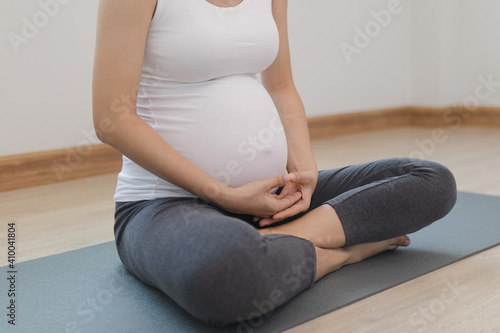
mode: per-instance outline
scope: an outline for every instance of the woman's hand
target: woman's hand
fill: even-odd
[[[317,180],[317,171],[303,171],[299,172],[294,172],[289,174],[291,177],[291,181],[286,184],[279,195],[275,195],[277,199],[280,199],[295,196],[300,192],[300,199],[298,200],[292,205],[268,217],[261,215],[255,214],[254,221],[258,221],[260,218],[259,225],[262,226],[266,226],[303,212],[309,208],[312,194],[316,186]]]
[[[217,199],[214,203],[227,211],[240,214],[247,214],[262,217],[270,217],[279,212],[286,210],[292,206],[302,198],[302,193],[298,191],[287,190],[287,193],[281,193],[278,195],[269,193],[274,189],[283,186],[290,188],[295,177],[296,179],[296,174],[286,174],[276,176],[270,179],[251,182],[242,186],[234,188],[227,187],[224,193],[217,194]]]

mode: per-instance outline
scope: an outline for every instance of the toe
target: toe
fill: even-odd
[[[388,247],[388,249],[392,250],[396,249],[400,246],[407,246],[410,244],[410,240],[408,236],[405,235],[403,236],[396,237],[390,240]]]

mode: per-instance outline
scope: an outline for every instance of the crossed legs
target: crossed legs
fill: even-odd
[[[118,253],[126,268],[143,282],[159,289],[196,318],[210,324],[220,326],[266,314],[313,285],[316,280],[343,266],[357,262],[381,252],[410,244],[406,234],[419,230],[447,214],[456,202],[456,191],[454,179],[449,170],[437,163],[412,159],[396,158],[330,170],[320,171],[316,188],[308,211],[262,229],[252,226],[253,216],[239,217],[192,198],[163,198],[135,202],[117,203],[115,214],[115,234]]]
[[[400,246],[408,246],[410,242],[409,238],[405,235],[396,237],[386,240],[354,245],[348,247],[344,247],[346,239],[342,224],[334,208],[329,205],[325,204],[318,207],[299,218],[288,223],[259,230],[260,235],[277,234],[286,234],[306,239],[310,241],[314,244],[316,252],[316,274],[315,281],[332,272],[346,265],[356,263],[382,252],[395,249]]]
[[[391,158],[319,172],[317,187],[312,196],[309,211],[258,231],[261,235],[272,234],[287,234],[311,241],[315,246],[317,257],[317,265],[316,280],[345,265],[355,263],[381,252],[410,244],[410,240],[405,234],[414,232],[445,216],[452,208],[456,201],[456,185],[452,173],[444,166],[436,162],[407,158]]]

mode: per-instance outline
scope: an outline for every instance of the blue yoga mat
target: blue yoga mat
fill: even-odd
[[[197,321],[170,299],[157,290],[145,285],[128,273],[120,262],[113,242],[106,243],[16,264],[16,326],[8,324],[9,298],[6,292],[9,288],[8,267],[2,267],[2,277],[0,285],[0,303],[4,313],[0,325],[0,332],[35,332],[40,333],[75,332],[104,332],[108,333],[147,332],[280,332],[347,305],[492,247],[500,243],[500,197],[459,192],[457,204],[445,218],[411,235],[412,243],[410,247],[383,253],[357,264],[344,267],[324,277],[313,286],[270,314],[250,322],[239,323],[223,328],[214,328]]]

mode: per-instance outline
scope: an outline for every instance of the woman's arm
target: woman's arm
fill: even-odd
[[[96,133],[101,141],[111,146],[151,173],[192,193],[206,201],[230,211],[268,216],[288,207],[299,199],[295,196],[290,196],[284,200],[277,199],[269,194],[270,189],[284,185],[288,178],[281,175],[269,180],[251,183],[242,188],[231,188],[215,180],[185,158],[174,149],[151,127],[136,114],[136,102],[142,67],[147,35],[157,0],[101,0],[99,8],[93,79],[93,117]],[[117,108],[116,103],[124,100],[128,102]]]
[[[261,74],[263,84],[271,96],[276,106],[283,124],[288,144],[288,151],[289,155],[288,159],[287,168],[289,172],[307,170],[316,170],[317,168],[311,147],[306,116],[303,104],[293,82],[291,67],[287,27],[287,0],[273,0],[273,14],[279,30],[280,45],[277,57],[272,65],[263,72]]]
[[[303,104],[294,84],[292,76],[287,27],[287,0],[273,0],[273,15],[279,31],[280,45],[277,57],[272,65],[261,74],[263,84],[271,96],[276,106],[283,124],[288,146],[288,153],[287,170],[298,175],[297,181],[306,187],[303,199],[293,207],[274,216],[276,220],[281,219],[305,210],[309,207],[310,197],[316,185],[318,170],[311,147],[306,115]]]
[[[222,191],[222,184],[217,182],[187,160],[177,152],[151,127],[136,114],[136,102],[141,73],[146,40],[150,24],[155,8],[156,0],[101,0],[99,6],[93,79],[93,116],[96,133],[101,141],[110,145],[139,165],[152,173],[189,191],[207,201],[212,201],[208,194]],[[116,108],[117,101],[123,101],[126,96],[132,100]]]

